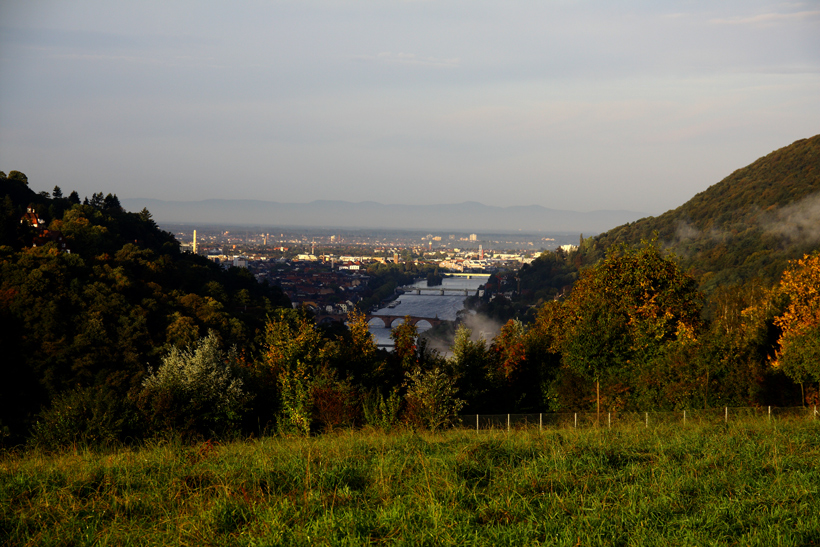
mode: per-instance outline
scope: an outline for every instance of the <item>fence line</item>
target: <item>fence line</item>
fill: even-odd
[[[455,427],[471,428],[477,431],[493,429],[498,430],[528,429],[537,427],[540,431],[547,427],[558,427],[575,428],[605,425],[609,429],[622,425],[635,425],[640,424],[647,428],[653,425],[681,423],[683,425],[691,424],[726,423],[752,418],[763,419],[804,418],[819,419],[818,409],[816,405],[808,407],[721,407],[709,409],[692,409],[680,411],[636,412],[603,412],[599,415],[594,412],[508,414],[473,414],[456,416]]]

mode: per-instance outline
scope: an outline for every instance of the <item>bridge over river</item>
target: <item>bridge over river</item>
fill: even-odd
[[[430,287],[405,286],[398,288],[406,294],[414,294],[421,295],[426,294],[430,295],[461,294],[468,296],[475,291],[470,289],[456,288]]]
[[[384,323],[384,328],[392,329],[394,321],[399,320],[407,320],[411,325],[416,325],[421,322],[425,321],[433,327],[437,326],[445,320],[436,318],[396,315],[384,315],[366,314],[366,318],[369,324],[372,319],[377,319]],[[344,323],[347,319],[347,314],[323,314],[315,316],[315,320],[316,324],[325,324],[329,322],[340,322]]]

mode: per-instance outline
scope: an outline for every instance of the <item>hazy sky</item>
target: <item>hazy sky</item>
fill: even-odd
[[[795,140],[820,133],[820,2],[781,3],[752,0],[664,1],[366,0],[308,1],[76,1],[0,0],[0,169],[25,171],[35,190],[76,190],[83,196],[97,191],[170,200],[233,198],[299,202],[326,199],[391,203],[453,203],[471,200],[500,206],[536,204],[560,210],[626,209],[656,214],[677,206],[740,167]]]

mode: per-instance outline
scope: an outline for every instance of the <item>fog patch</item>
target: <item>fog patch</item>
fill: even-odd
[[[499,333],[503,324],[500,322],[483,315],[474,312],[469,314],[465,314],[462,320],[463,324],[471,330],[471,340],[476,341],[484,339],[489,346],[492,341]]]
[[[680,241],[691,240],[697,239],[700,235],[701,231],[693,225],[687,221],[682,220],[678,224],[675,235],[676,241]]]
[[[764,231],[790,241],[812,242],[820,240],[820,193],[816,193],[782,208],[777,211],[775,219],[763,225]]]
[[[463,309],[458,312],[457,324],[462,324],[471,330],[471,341],[476,342],[483,339],[488,348],[493,340],[498,334],[503,324],[486,316],[479,314],[472,310]],[[438,352],[446,358],[452,357],[452,348],[454,344],[455,329],[444,335],[438,334],[434,334],[433,331],[423,333],[423,337],[427,340],[427,347]]]

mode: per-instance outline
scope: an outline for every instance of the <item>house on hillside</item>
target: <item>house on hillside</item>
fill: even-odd
[[[33,207],[29,206],[26,212],[20,220],[21,224],[28,224],[36,231],[32,239],[32,247],[36,247],[44,245],[50,242],[54,242],[57,248],[62,252],[70,253],[71,249],[61,231],[47,229],[44,220],[38,216]]]
[[[20,221],[21,224],[28,224],[36,229],[44,229],[45,225],[44,220],[39,217],[32,206],[29,206],[26,213],[23,216]]]

